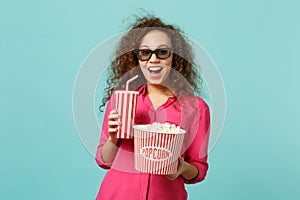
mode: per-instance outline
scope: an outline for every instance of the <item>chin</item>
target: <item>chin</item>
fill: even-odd
[[[146,74],[146,77],[145,75],[147,82],[148,83],[155,85],[165,85],[164,83],[167,81],[169,73],[164,72],[163,71],[159,77],[151,77],[151,75],[150,74]]]
[[[161,81],[153,80],[147,80],[148,85],[149,84],[156,85],[161,85],[162,82]]]
[[[165,85],[164,82],[165,84],[165,80],[153,80],[149,79],[148,78],[147,83],[154,85]]]

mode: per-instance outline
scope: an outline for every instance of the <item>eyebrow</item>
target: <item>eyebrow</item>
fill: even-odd
[[[165,44],[162,44],[160,45],[156,48],[166,47],[167,48],[171,48],[169,46]],[[142,45],[140,48],[146,47],[144,48],[150,48],[150,47],[146,45]]]

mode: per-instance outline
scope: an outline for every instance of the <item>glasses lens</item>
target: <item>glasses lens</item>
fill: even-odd
[[[171,52],[169,50],[165,49],[157,49],[156,52],[156,56],[161,59],[166,59],[170,57]]]
[[[141,60],[148,60],[150,58],[151,54],[151,50],[147,49],[141,49],[143,50],[139,50],[138,53],[138,58]]]

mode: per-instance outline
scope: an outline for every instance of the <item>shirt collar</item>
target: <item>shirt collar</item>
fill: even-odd
[[[137,92],[138,90],[139,94],[140,95],[147,95],[147,84],[145,84],[136,89]],[[169,97],[169,99],[176,99],[176,95]]]
[[[147,94],[147,84],[145,84],[136,89],[137,92],[138,90],[139,94],[139,95],[143,95]]]

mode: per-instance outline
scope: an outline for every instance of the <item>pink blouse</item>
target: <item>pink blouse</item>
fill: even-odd
[[[170,180],[164,175],[155,175],[139,172],[134,169],[133,139],[123,139],[120,144],[118,151],[112,163],[105,163],[102,158],[101,154],[102,148],[109,136],[108,131],[108,114],[114,107],[114,94],[110,99],[105,113],[100,142],[96,154],[96,161],[101,168],[109,169],[104,178],[97,196],[96,200],[119,200],[123,199],[138,200],[155,200],[159,199],[168,200],[183,200],[187,199],[187,193],[185,189],[184,183],[189,184],[197,183],[204,180],[208,169],[207,156],[208,141],[209,135],[210,118],[209,109],[207,105],[201,98],[189,95],[183,95],[175,97],[171,97],[161,106],[156,109],[154,109],[150,100],[147,94],[146,84],[138,89],[139,93],[136,111],[135,124],[150,124],[154,122],[158,122],[162,123],[167,122],[181,126],[186,132],[182,149],[181,154],[185,161],[196,166],[198,170],[198,175],[192,180],[185,180],[181,175],[174,180]]]

